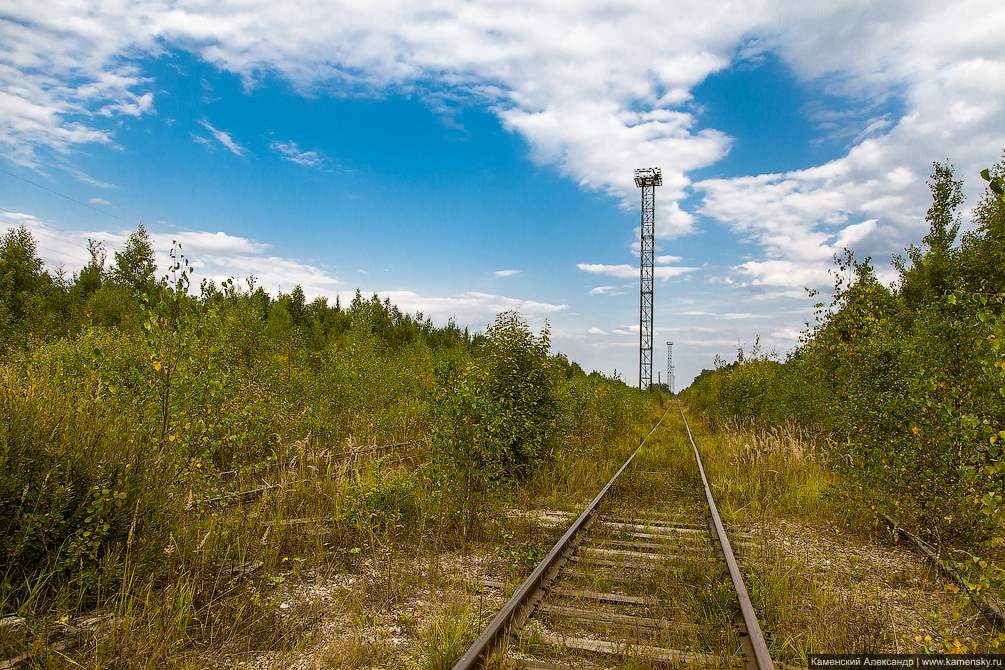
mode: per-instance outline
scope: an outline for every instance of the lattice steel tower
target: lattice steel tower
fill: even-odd
[[[642,390],[648,389],[652,383],[653,321],[653,281],[655,194],[655,187],[663,185],[660,168],[635,169],[635,184],[642,189],[641,228],[640,295],[640,362],[639,385]]]
[[[674,367],[672,363],[672,348],[673,344],[672,340],[667,342],[668,351],[667,366],[668,380],[667,384],[672,396],[674,393]]]

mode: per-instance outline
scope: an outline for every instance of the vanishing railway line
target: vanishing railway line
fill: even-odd
[[[773,666],[730,541],[717,510],[699,454],[681,409],[682,429],[675,442],[667,428],[654,438],[671,409],[667,411],[642,443],[572,525],[455,666],[454,670],[492,666],[492,660],[503,654],[517,667],[534,669],[604,667],[606,657],[634,658],[651,665],[745,666],[749,670],[771,670]],[[751,546],[735,534],[736,548],[742,552]]]

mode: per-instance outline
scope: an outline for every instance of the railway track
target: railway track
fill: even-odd
[[[678,403],[681,420],[675,439],[666,417],[674,410],[669,407],[651,432],[585,510],[574,521],[544,559],[455,665],[454,670],[490,667],[515,667],[535,670],[604,667],[635,660],[647,667],[690,665],[772,670],[773,664],[747,592],[733,548],[743,553],[750,546],[741,533],[729,538],[715,505],[699,453]]]

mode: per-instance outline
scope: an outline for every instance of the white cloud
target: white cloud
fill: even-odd
[[[597,335],[607,335],[607,333],[601,329],[600,329],[596,327],[590,327],[587,332],[590,334]]]
[[[655,256],[655,264],[666,265],[680,262],[683,258],[679,256],[665,255],[660,256]]]
[[[274,140],[269,142],[269,148],[280,155],[283,159],[305,167],[322,168],[325,164],[325,159],[316,151],[311,150],[305,151],[300,149],[296,142],[293,141],[281,142]]]
[[[32,221],[37,221],[37,218],[33,215],[19,212],[1,211],[0,215],[8,219],[21,222]]]
[[[148,92],[138,96],[126,91],[124,95],[127,100],[105,105],[105,106],[98,110],[98,114],[109,117],[119,114],[137,118],[151,110],[153,101],[153,94]]]
[[[203,119],[199,123],[207,129],[220,144],[239,157],[244,157],[248,150],[235,141],[228,132],[217,129]],[[197,142],[209,144],[208,140],[194,136]]]
[[[791,277],[784,283],[777,276],[769,281],[774,285],[822,287],[830,284],[826,271],[835,255],[848,248],[858,251],[859,258],[872,254],[878,266],[887,265],[891,255],[922,236],[925,203],[917,198],[919,187],[912,168],[901,164],[890,143],[870,140],[854,148],[847,156],[818,167],[785,173],[702,181],[694,186],[704,194],[701,212],[728,224],[735,233],[750,240],[762,249],[765,259],[742,264],[734,268],[754,277],[784,267]]]
[[[151,236],[162,248],[169,248],[175,242],[180,243],[183,253],[229,255],[240,254],[262,254],[273,245],[260,243],[243,237],[230,235],[223,232],[186,231],[168,234],[156,234]]]
[[[568,305],[547,303],[473,291],[463,292],[453,296],[422,296],[409,290],[377,290],[377,295],[382,299],[387,298],[404,312],[409,313],[421,312],[435,321],[442,323],[451,318],[456,318],[460,323],[477,326],[488,325],[498,312],[517,310],[526,317],[536,319],[568,310]],[[351,300],[355,292],[339,293],[343,300]]]
[[[579,263],[577,266],[580,270],[593,274],[599,274],[608,275],[624,279],[637,278],[639,275],[639,269],[628,264],[615,265]]]
[[[804,287],[785,291],[774,291],[759,293],[747,298],[752,302],[767,302],[779,300],[788,300],[797,299],[806,300],[810,298]]]
[[[872,200],[879,187],[874,184],[861,184],[857,189],[851,179],[853,170],[848,161],[836,161],[823,167],[780,175],[772,174],[738,178],[708,180],[695,185],[706,194],[701,209],[702,213],[730,224],[734,231],[749,238],[763,248],[770,257],[810,261],[829,259],[844,246],[858,242],[878,230],[875,218],[848,225],[848,220],[864,203]],[[898,206],[906,206],[905,198],[890,196]],[[896,217],[903,222],[904,214],[897,212]]]
[[[593,274],[607,275],[622,279],[633,279],[639,277],[640,268],[626,264],[613,265],[580,263],[576,266],[581,270]],[[693,267],[654,266],[653,271],[654,278],[664,281],[670,278],[676,277],[698,269]]]
[[[755,318],[764,317],[760,314],[748,313],[733,313],[735,312],[719,313],[696,310],[679,312],[683,316],[706,316],[714,318],[729,320],[734,320]]]
[[[89,204],[94,205],[110,205],[110,202],[104,199],[95,197],[88,200]]]
[[[891,255],[924,235],[924,212],[931,198],[921,176],[931,173],[931,161],[949,158],[967,183],[968,199],[973,203],[980,185],[979,170],[999,160],[1005,137],[1005,43],[999,37],[1005,22],[1005,9],[1000,3],[975,1],[953,5],[872,6],[863,13],[850,6],[834,6],[843,19],[829,24],[811,20],[812,30],[789,30],[775,38],[775,47],[801,77],[827,79],[833,91],[864,100],[899,96],[905,108],[903,117],[872,120],[861,130],[846,155],[817,167],[778,174],[705,181],[694,186],[705,195],[700,211],[730,225],[734,231],[763,247],[765,260],[741,269],[762,283],[796,285],[804,279],[816,281],[805,285],[822,286],[830,283],[819,264],[847,245],[863,256],[871,254],[878,269],[887,265]],[[785,282],[774,270],[781,266],[770,261],[784,261],[798,277]]]
[[[522,270],[499,270],[494,273],[494,278],[501,278],[513,276],[521,274]]]
[[[106,188],[104,189],[114,188],[114,185],[109,183],[103,182],[94,178],[79,170],[73,168],[69,168],[69,171],[73,176],[77,180],[99,188]],[[66,169],[66,166],[60,166],[65,169]]]
[[[768,261],[748,261],[732,268],[750,278],[749,285],[759,286],[770,286],[798,288],[823,286],[834,283],[830,274],[831,265],[827,263],[800,263],[784,260],[772,260]],[[745,281],[742,286],[748,285]]]
[[[599,286],[589,290],[589,295],[610,295],[615,296],[624,294],[624,292],[616,287],[612,286]]]
[[[114,145],[114,121],[155,113],[159,90],[135,62],[182,48],[254,85],[257,78],[278,77],[305,94],[378,95],[390,90],[418,95],[437,111],[461,100],[484,106],[529,143],[533,157],[583,186],[619,198],[625,207],[637,209],[639,196],[631,177],[634,167],[661,166],[665,184],[658,192],[657,235],[665,238],[691,231],[696,219],[677,204],[694,189],[703,197],[700,213],[720,220],[758,246],[758,253],[734,270],[756,285],[793,286],[776,272],[780,262],[797,277],[822,282],[821,267],[842,244],[853,245],[881,261],[921,235],[928,195],[923,183],[932,159],[952,158],[973,202],[980,169],[996,162],[1005,143],[1005,5],[995,0],[865,3],[854,0],[814,3],[766,0],[753,11],[742,1],[651,3],[611,5],[600,0],[566,3],[523,0],[509,3],[409,0],[358,3],[311,0],[277,3],[238,0],[220,4],[169,0],[114,0],[95,12],[87,3],[37,0],[12,4],[0,28],[0,154],[17,163],[38,167],[44,155],[66,156],[88,143]],[[866,116],[816,109],[811,113],[823,132],[851,146],[841,158],[810,169],[690,183],[689,172],[725,157],[733,139],[702,121],[701,100],[692,99],[695,86],[740,58],[754,58],[767,50],[777,54],[798,79],[859,104]],[[232,136],[203,122],[216,141],[239,157],[249,153]],[[310,166],[321,157],[287,142],[283,158]],[[882,103],[896,97],[904,113],[898,118],[883,110]]]
[[[778,339],[785,340],[795,341],[799,339],[801,335],[800,331],[793,328],[785,328],[771,332],[770,336]]]
[[[435,109],[446,99],[469,98],[488,105],[507,127],[521,134],[531,145],[535,159],[554,166],[584,187],[609,193],[633,209],[639,199],[631,177],[634,167],[661,165],[665,181],[658,200],[660,237],[690,231],[694,218],[676,204],[689,188],[688,172],[721,159],[730,149],[731,137],[700,124],[701,102],[692,100],[692,88],[736,59],[774,50],[800,79],[824,81],[831,93],[869,100],[901,95],[908,112],[903,119],[871,118],[857,131],[858,143],[887,138],[893,156],[903,149],[902,166],[918,173],[932,157],[951,154],[968,169],[993,160],[1002,143],[1001,117],[1005,90],[1003,7],[993,0],[972,0],[953,3],[868,3],[840,0],[823,5],[770,0],[752,11],[741,0],[728,0],[710,11],[704,1],[610,6],[596,0],[574,3],[465,3],[458,0],[388,0],[380,4],[326,3],[315,0],[272,4],[248,1],[214,4],[150,0],[110,4],[98,12],[59,0],[19,3],[0,27],[0,43],[6,45],[0,69],[0,145],[5,156],[25,164],[37,164],[36,149],[45,146],[64,154],[85,143],[112,143],[112,132],[92,122],[98,115],[113,118],[154,113],[157,88],[129,59],[181,47],[253,84],[258,76],[278,75],[303,92],[374,93],[392,87],[416,91]],[[247,151],[228,135],[207,125],[218,141],[239,156]],[[291,147],[288,159],[310,165],[320,158]],[[838,125],[846,120],[819,112],[820,121]]]

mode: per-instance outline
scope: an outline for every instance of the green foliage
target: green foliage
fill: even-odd
[[[455,606],[445,609],[430,619],[418,636],[419,659],[416,666],[422,670],[449,670],[460,660],[469,646],[476,640],[479,622],[476,615],[468,609]]]
[[[171,503],[167,493],[171,477],[171,466],[158,458],[154,443],[106,398],[93,377],[73,379],[73,372],[58,361],[38,361],[30,365],[30,376],[6,366],[0,391],[0,539],[0,570],[5,576],[2,601],[17,597],[34,584],[39,575],[45,575],[55,585],[67,582],[78,585],[90,598],[101,587],[113,586],[121,576],[121,563],[130,552],[135,565],[155,559],[164,516],[170,513]]]
[[[245,282],[203,283],[198,296],[191,290],[191,269],[176,246],[165,278],[149,278],[144,243],[140,231],[109,273],[101,246],[91,245],[91,262],[69,282],[45,273],[28,231],[9,234],[4,247],[4,350],[0,360],[0,611],[31,616],[55,616],[112,601],[127,616],[122,635],[144,636],[155,665],[202,634],[211,642],[232,632],[228,622],[255,630],[273,618],[249,582],[247,603],[219,578],[220,567],[256,558],[276,566],[288,555],[308,556],[318,567],[363,555],[387,557],[397,541],[455,543],[469,532],[493,533],[494,525],[476,523],[517,484],[532,488],[543,471],[575,489],[595,474],[573,464],[590,461],[607,480],[611,440],[621,441],[647,413],[650,397],[550,354],[547,328],[535,336],[516,314],[501,314],[483,337],[449,324],[438,328],[420,314],[406,315],[385,300],[357,296],[348,306],[307,299],[301,287],[273,298],[250,278]],[[208,501],[265,483],[281,484],[259,499],[256,514],[218,509]],[[326,534],[305,535],[292,520],[325,518]],[[402,442],[412,446],[383,460],[379,446]],[[117,643],[104,640],[94,658],[121,653]],[[559,449],[582,459],[555,459]]]
[[[582,451],[597,456],[614,441],[627,434],[640,416],[645,416],[645,405],[648,394],[642,392],[636,393],[619,380],[610,379],[595,373],[588,376],[574,376],[567,379],[562,389],[564,451]]]
[[[926,214],[926,220],[930,225],[930,231],[922,241],[933,251],[946,253],[956,240],[962,220],[956,210],[964,201],[962,187],[963,181],[954,179],[954,167],[948,162],[944,165],[934,162],[935,171],[929,183],[933,198],[933,202]]]
[[[935,162],[933,166],[935,170],[929,183],[933,201],[926,215],[926,220],[930,225],[930,231],[923,239],[923,246],[911,245],[907,250],[908,260],[897,257],[895,264],[901,274],[901,292],[904,302],[910,307],[916,309],[937,299],[946,291],[954,288],[958,285],[960,273],[958,251],[953,248],[961,225],[961,218],[956,210],[963,203],[962,180],[955,179],[953,166],[947,161],[945,165]]]
[[[83,327],[87,325],[92,326],[128,330],[136,327],[140,320],[141,309],[139,301],[133,296],[128,288],[122,285],[106,282],[96,289],[85,301],[83,307],[83,316],[79,325]]]
[[[114,253],[115,263],[110,272],[110,277],[113,282],[127,288],[137,299],[146,292],[154,282],[156,267],[153,250],[149,236],[143,225],[139,224],[136,231],[130,234],[122,251]]]
[[[486,486],[522,479],[553,457],[559,410],[557,370],[549,357],[549,339],[547,326],[536,337],[516,312],[506,312],[497,316],[495,322],[488,330],[475,359],[461,367],[451,360],[442,372],[442,391],[437,404],[438,420],[434,435],[436,444],[457,468],[467,470],[471,481]]]
[[[0,241],[0,350],[13,346],[24,344],[31,329],[33,319],[41,308],[39,291],[43,281],[42,262],[36,253],[36,243],[24,225],[7,232]]]
[[[458,524],[464,537],[477,527],[488,500],[485,493],[500,493],[512,483],[524,480],[553,458],[558,442],[561,410],[560,391],[561,370],[549,356],[549,341],[547,325],[536,337],[517,312],[506,312],[498,315],[479,345],[475,356],[467,359],[447,358],[440,364],[438,386],[433,408],[432,441],[437,456],[446,497],[455,503]]]
[[[933,541],[954,540],[983,552],[973,584],[1001,588],[1002,569],[986,558],[1004,546],[1002,492],[1005,488],[1005,357],[999,345],[1005,335],[1002,268],[1005,203],[1001,192],[1005,161],[982,174],[989,186],[975,212],[976,230],[954,247],[960,223],[956,210],[962,203],[962,182],[954,178],[952,166],[936,164],[930,184],[934,201],[926,216],[931,228],[920,247],[912,245],[896,264],[901,274],[899,292],[879,284],[868,259],[859,263],[850,252],[837,259],[837,280],[830,306],[818,305],[818,323],[784,365],[765,375],[761,361],[740,360],[700,379],[686,394],[723,420],[754,418],[767,424],[793,420],[831,437],[830,465],[847,473],[861,490],[834,493],[870,500],[878,507],[896,511],[902,520]]]
[[[172,412],[172,396],[180,372],[179,367],[192,362],[191,351],[201,333],[195,331],[194,307],[188,295],[189,277],[192,271],[187,260],[180,256],[180,248],[176,245],[171,251],[172,264],[169,270],[171,282],[155,291],[157,297],[151,297],[147,291],[143,297],[143,310],[147,315],[141,326],[146,333],[159,403],[159,441],[176,438],[173,434],[169,437],[169,422]]]
[[[347,490],[339,505],[336,515],[337,521],[347,527],[358,530],[362,534],[370,534],[383,536],[394,535],[403,530],[411,531],[421,526],[427,513],[422,504],[423,495],[419,492],[420,480],[413,473],[388,467],[379,460]]]
[[[1005,158],[998,165],[982,171],[981,176],[987,182],[988,186],[974,210],[973,221],[977,229],[964,235],[961,245],[962,278],[966,290],[990,293],[1002,293],[1005,289],[1005,272],[1001,272],[1005,264],[1005,197],[1002,193],[1005,174]]]
[[[696,378],[688,391],[682,393],[682,397],[687,397],[697,408],[705,410],[714,409],[710,418],[714,421],[726,419],[744,422],[757,420],[769,413],[779,392],[778,381],[780,363],[774,359],[776,355],[763,353],[758,337],[750,352],[744,352],[743,346],[738,346],[736,363],[727,364],[721,360],[717,371],[706,370]]]

